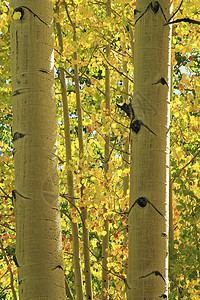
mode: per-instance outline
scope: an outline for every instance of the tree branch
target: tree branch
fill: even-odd
[[[165,23],[164,26],[177,23],[184,22],[191,24],[195,24],[200,25],[200,21],[189,19],[191,18],[180,18],[182,19],[178,19],[170,22]]]
[[[17,300],[17,297],[16,292],[14,286],[14,278],[13,273],[11,268],[12,267],[8,268],[10,273],[10,283],[13,296],[13,299],[16,300]],[[2,251],[2,253],[8,267],[10,266],[10,263],[5,251],[3,245],[1,238],[0,240],[0,247]]]
[[[186,164],[184,165],[186,166],[183,166],[173,180],[172,182],[173,184],[175,180],[177,176],[178,177],[183,170],[193,161],[194,161],[197,156],[199,155],[200,151],[200,150],[194,155],[196,156],[193,156],[191,160]]]
[[[182,0],[178,8],[177,9],[168,20],[167,22],[171,22],[170,21],[177,13],[180,9],[181,6],[183,2],[183,0]]]
[[[100,49],[100,52],[104,58],[107,64],[115,70],[120,74],[125,77],[133,83],[135,82],[129,77],[125,74],[112,65],[107,59],[102,51]]]

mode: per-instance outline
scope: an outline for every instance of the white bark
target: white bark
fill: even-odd
[[[163,77],[170,86],[170,28],[162,25],[165,23],[164,15],[169,18],[171,0],[159,0],[159,9],[156,14],[150,6],[150,2],[146,0],[137,1],[137,8],[138,12],[135,17],[137,20],[135,27],[134,62],[134,93],[133,106],[137,120],[140,120],[157,134],[155,135],[142,125],[138,133],[131,131],[131,163],[130,186],[130,193],[129,234],[129,253],[128,276],[128,300],[153,299],[159,299],[159,296],[168,293],[167,289],[168,273],[168,213],[169,169],[169,133],[168,129],[169,125],[169,88],[166,84],[156,83]],[[145,207],[141,207],[136,201],[141,197],[145,197],[148,201]]]
[[[16,245],[16,256],[18,261],[19,293],[20,300],[51,299],[65,299],[65,286],[63,266],[58,188],[58,174],[56,153],[57,149],[56,138],[56,108],[54,98],[54,78],[53,65],[54,61],[53,50],[53,19],[52,0],[34,1],[27,0],[21,1],[13,0],[10,5],[15,9],[19,7],[22,13],[20,20],[13,20],[11,31],[12,80],[13,98],[13,131],[14,135],[15,189],[14,207],[15,211],[17,240]]]

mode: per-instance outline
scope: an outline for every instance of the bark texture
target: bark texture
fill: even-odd
[[[170,82],[170,28],[163,26],[166,21],[165,18],[169,18],[171,1],[167,0],[155,1],[141,0],[136,2],[137,9],[135,17],[136,21],[135,28],[134,59],[134,93],[133,106],[136,116],[134,121],[139,120],[141,125],[140,129],[137,133],[131,128],[131,162],[130,185],[129,234],[128,295],[128,300],[153,299],[157,299],[162,296],[167,295],[168,273],[168,211],[169,177],[169,104],[170,92],[169,88]],[[144,126],[147,125],[149,129]],[[151,129],[155,134],[150,131]]]
[[[12,0],[11,5],[15,11],[21,12],[21,18],[13,21],[11,29],[12,82],[13,95],[13,130],[15,177],[15,188],[13,195],[16,223],[17,240],[16,245],[16,258],[18,263],[19,291],[20,300],[51,299],[65,300],[65,286],[63,266],[60,219],[57,159],[56,108],[54,97],[54,75],[53,68],[54,64],[53,47],[53,9],[51,0],[35,1],[26,0],[22,1]]]
[[[83,284],[80,253],[79,233],[78,224],[71,221],[72,233],[73,238],[72,242],[73,248],[73,260],[74,264],[75,282],[76,294],[77,300],[84,300],[83,289]],[[69,167],[70,161],[72,157],[70,131],[69,112],[67,94],[64,69],[60,68],[60,78],[62,98],[63,107],[64,123],[65,140],[66,154],[66,163]],[[70,201],[70,206],[72,210],[75,206],[74,183],[73,174],[71,170],[68,170],[67,175],[67,186],[68,194]],[[57,21],[56,25],[58,37],[59,46],[62,54],[63,51],[63,43],[62,32],[60,24]],[[56,12],[59,13],[59,7],[57,4]]]

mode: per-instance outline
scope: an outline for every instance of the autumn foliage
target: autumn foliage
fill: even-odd
[[[71,0],[61,1],[54,1],[55,41],[54,49],[55,61],[55,95],[57,111],[58,157],[60,185],[60,204],[65,277],[73,293],[75,293],[72,242],[71,221],[78,224],[81,258],[84,278],[83,251],[84,245],[82,211],[87,207],[88,217],[84,224],[89,232],[89,247],[94,299],[100,299],[101,292],[102,254],[102,239],[105,235],[104,220],[108,220],[110,232],[107,267],[109,271],[109,291],[110,299],[125,299],[126,286],[125,281],[128,255],[127,232],[127,216],[129,196],[129,190],[124,194],[123,181],[129,174],[129,164],[123,156],[127,149],[126,144],[129,139],[129,121],[115,104],[123,102],[126,95],[133,102],[134,84],[133,52],[134,42],[134,19],[135,1],[112,0],[111,17],[106,16],[106,1]],[[173,88],[171,95],[171,114],[170,137],[172,200],[173,224],[173,233],[170,241],[169,256],[170,272],[169,270],[170,292],[169,299],[199,299],[200,281],[200,246],[199,241],[200,221],[200,115],[199,111],[200,97],[200,52],[199,25],[184,23],[173,24],[172,42]],[[13,259],[15,251],[15,221],[12,200],[14,173],[13,167],[12,116],[10,65],[10,39],[9,35],[13,12],[6,1],[0,0],[0,102],[0,168],[1,173],[0,180],[0,236],[0,278],[0,299],[13,299],[18,283],[16,266]],[[62,97],[60,75],[61,68],[65,73],[70,125],[71,153],[71,160],[66,165],[66,156]],[[84,154],[81,158],[78,136],[77,92],[75,84],[75,65],[79,70],[79,85],[81,101]],[[198,20],[200,12],[199,1],[184,0],[174,19],[189,17]],[[108,113],[105,102],[105,64],[110,68],[110,116]],[[69,195],[67,184],[67,174],[70,170],[73,174],[74,184],[74,205]],[[108,133],[110,137],[110,157],[104,158],[105,137]],[[60,22],[63,42],[63,52],[60,47],[56,22]],[[129,86],[128,96],[124,91],[123,78],[128,78]],[[174,11],[180,6],[180,1],[174,1]],[[124,74],[123,65],[127,61],[128,73]],[[110,55],[108,59],[105,50],[110,44]],[[74,24],[76,24],[76,41],[74,37]],[[105,163],[108,164],[108,171],[104,172]],[[55,7],[59,3],[59,12]]]

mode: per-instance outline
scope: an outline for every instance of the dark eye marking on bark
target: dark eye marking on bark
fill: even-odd
[[[162,78],[157,81],[157,82],[151,84],[154,85],[161,83],[163,85],[167,85],[167,87],[169,87],[167,82],[163,76]]]
[[[12,141],[14,142],[19,139],[25,137],[23,136],[27,135],[19,132],[15,132],[13,136],[13,140]]]
[[[140,120],[133,120],[135,121],[131,122],[130,127],[131,130],[137,134],[139,132],[141,128],[141,126],[143,126],[149,130],[150,132],[156,136],[157,136],[149,127]]]
[[[158,12],[160,5],[158,1],[152,1],[150,5],[150,6],[152,10],[155,14]]]
[[[167,233],[164,232],[162,233],[161,234],[162,237],[167,237]]]
[[[152,271],[152,272],[143,276],[139,277],[139,279],[141,279],[149,276],[153,274],[156,276],[160,276],[166,284],[166,281],[162,274],[158,271]]]
[[[158,213],[163,217],[165,218],[165,216],[155,207],[153,203],[152,203],[145,197],[139,197],[132,205],[129,210],[128,215],[128,217],[131,211],[135,205],[136,204],[137,204],[141,207],[145,207],[147,204],[148,202],[157,212]]]
[[[13,16],[15,12],[20,12],[21,14],[20,20],[22,20],[24,15],[24,9],[22,7],[18,7],[14,9]]]
[[[121,105],[117,103],[116,105],[122,110],[123,110],[130,119],[131,123],[130,124],[130,129],[137,134],[140,130],[142,125],[143,126],[146,127],[149,131],[155,135],[156,135],[149,127],[140,120],[135,120],[135,115],[134,110],[131,103],[127,104],[128,103],[124,103]]]
[[[167,299],[167,295],[165,294],[161,294],[163,295],[159,296],[159,298]]]
[[[167,22],[167,20],[163,10],[162,7],[158,1],[151,1],[150,3],[142,14],[136,19],[135,24],[144,16],[149,9],[151,9],[155,14],[159,11],[159,7],[160,9],[162,14],[166,22]],[[136,8],[137,12],[140,12],[137,10]]]
[[[131,121],[136,118],[135,117],[135,116],[133,108],[131,103],[127,104],[128,103],[124,103],[121,105],[117,103],[116,105],[122,110],[123,110],[130,119]]]
[[[23,6],[22,4],[22,6],[15,8],[13,14],[16,12],[21,12],[21,15],[20,20],[22,20],[24,16],[24,9],[26,9],[31,13],[39,20],[44,24],[49,27],[51,27],[43,20],[35,13],[29,8],[27,6]]]
[[[63,267],[61,265],[57,265],[56,267],[51,270],[53,270],[58,269],[56,268],[63,270]]]
[[[15,189],[12,191],[12,201],[15,200],[16,200],[16,194],[25,199],[29,199],[29,200],[32,198],[26,197],[21,194]]]
[[[146,206],[148,202],[147,198],[143,197],[141,197],[137,199],[137,204],[141,207],[145,207]]]

